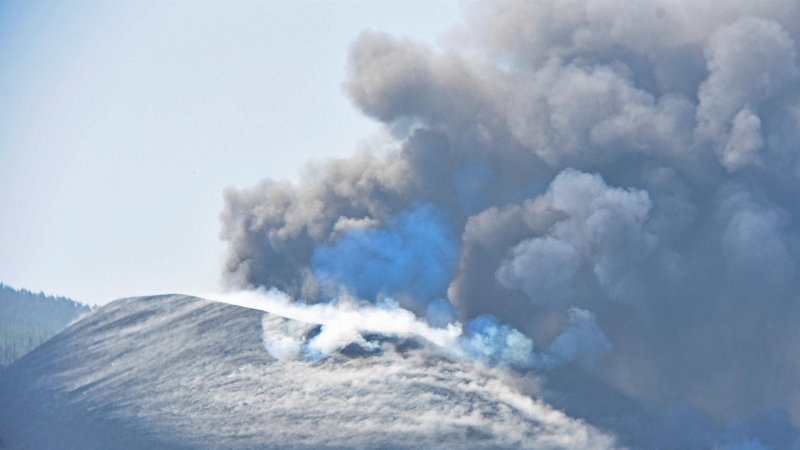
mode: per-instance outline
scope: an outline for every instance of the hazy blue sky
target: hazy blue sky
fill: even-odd
[[[266,177],[293,179],[305,161],[351,153],[360,140],[375,134],[379,126],[358,113],[341,91],[348,45],[365,27],[405,35],[432,43],[458,19],[460,8],[457,2],[335,2],[9,3],[0,6],[0,283],[74,297],[88,303],[104,303],[119,297],[143,294],[208,291],[217,287],[224,248],[218,239],[222,192],[226,186],[247,187]]]

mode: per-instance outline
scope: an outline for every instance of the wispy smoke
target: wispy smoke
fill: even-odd
[[[514,328],[501,324],[493,316],[485,315],[469,321],[466,327],[457,322],[451,322],[441,327],[433,326],[388,298],[373,305],[344,295],[329,302],[310,305],[294,301],[283,292],[258,290],[224,294],[208,294],[204,296],[215,300],[268,312],[263,321],[265,349],[275,358],[283,361],[302,360],[316,361],[327,357],[353,344],[368,352],[381,350],[379,343],[366,339],[371,335],[402,338],[420,337],[440,347],[453,358],[478,361],[487,366],[522,370],[531,369],[551,369],[580,358],[589,363],[598,356],[611,350],[611,345],[598,328],[591,313],[574,308],[569,311],[569,320],[564,330],[547,350],[537,349],[531,340]]]
[[[792,424],[800,418],[800,300],[800,74],[796,44],[800,36],[800,3],[789,0],[680,1],[558,0],[474,4],[465,23],[448,35],[446,49],[374,32],[365,32],[352,44],[344,88],[358,109],[384,123],[398,144],[397,151],[369,151],[312,166],[298,184],[265,181],[250,189],[227,192],[222,235],[230,247],[226,273],[232,285],[280,289],[310,305],[349,294],[377,303],[391,298],[420,317],[431,317],[429,329],[442,331],[455,318],[466,325],[461,346],[489,365],[511,360],[516,367],[545,367],[560,356],[594,361],[591,377],[660,417],[684,403],[716,425],[738,416],[748,423],[768,411],[784,411]],[[789,448],[795,441],[753,432],[691,432],[682,422],[675,432],[704,438],[670,447],[712,446]],[[637,442],[654,441],[670,422],[654,418],[636,430],[610,423]],[[311,347],[323,353],[330,348],[321,340]]]
[[[595,318],[590,312],[572,307],[568,312],[567,322],[562,333],[557,336],[545,351],[537,352],[532,340],[514,328],[500,323],[497,319],[490,315],[480,316],[468,323],[468,331],[461,341],[461,349],[474,358],[490,366],[507,366],[520,369],[551,369],[579,358],[591,364],[595,358],[612,350],[612,345],[596,325]]]

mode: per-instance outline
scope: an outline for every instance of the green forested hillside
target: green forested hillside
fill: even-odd
[[[72,321],[81,315],[90,312],[91,308],[64,297],[47,296],[42,293],[34,293],[24,289],[17,290],[0,283],[0,365],[7,365],[33,349],[61,330]]]

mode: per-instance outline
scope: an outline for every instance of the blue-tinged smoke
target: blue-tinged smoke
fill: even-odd
[[[536,354],[532,340],[515,329],[498,321],[493,315],[482,315],[469,322],[467,326],[467,336],[461,340],[462,347],[467,353],[489,366],[497,366],[512,367],[522,369],[530,369],[540,365],[540,355]]]
[[[443,328],[456,321],[457,315],[455,307],[447,299],[436,299],[429,303],[426,312],[426,319],[429,325],[438,328]]]
[[[501,323],[495,316],[483,315],[467,323],[467,333],[461,340],[461,345],[465,352],[488,366],[509,367],[522,370],[537,369],[551,369],[572,361],[580,359],[589,364],[597,357],[612,350],[612,344],[598,326],[591,312],[572,307],[567,314],[567,321],[564,328],[546,350],[537,351],[532,340],[511,326]]]
[[[331,282],[342,284],[361,299],[374,300],[383,295],[405,295],[426,304],[434,299],[444,297],[457,265],[459,250],[457,242],[446,214],[432,205],[423,203],[392,217],[384,228],[368,228],[350,229],[334,243],[318,246],[311,257],[310,268],[320,283]]]

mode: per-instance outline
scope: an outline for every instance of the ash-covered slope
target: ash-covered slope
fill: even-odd
[[[257,311],[185,296],[164,296],[118,300],[84,318],[0,374],[0,417],[6,430],[5,445],[38,449],[99,449],[390,448],[613,448],[613,438],[517,391],[502,372],[448,359],[442,351],[423,339],[381,339],[382,351],[373,354],[346,350],[319,362],[275,360],[264,349],[262,324],[285,320]]]

